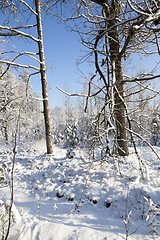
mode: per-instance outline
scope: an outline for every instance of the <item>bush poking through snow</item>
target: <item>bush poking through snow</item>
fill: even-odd
[[[79,141],[78,132],[77,128],[75,124],[72,125],[67,127],[64,132],[65,138],[64,147],[69,148],[67,147],[72,148],[74,149],[77,145]]]
[[[2,225],[6,223],[8,221],[9,213],[10,204],[10,200],[8,200],[4,203],[1,199],[0,201],[0,221],[2,224]],[[13,223],[17,223],[21,221],[21,218],[19,213],[14,203],[13,202],[11,213],[11,215]]]
[[[66,148],[68,148],[67,151],[66,157],[70,159],[72,159],[75,155],[74,150],[77,145],[79,141],[78,132],[77,128],[75,124],[71,125],[73,126],[69,126],[65,129],[64,133],[65,137],[64,146]]]
[[[8,182],[6,180],[6,173],[7,165],[5,164],[0,164],[0,182],[6,182],[4,183]]]
[[[148,221],[148,222],[147,226],[151,225],[152,231],[158,234],[159,236],[160,232],[160,205],[158,204],[154,204],[154,203],[150,198],[149,200],[145,197],[143,198],[146,200],[145,205],[149,206],[148,207],[148,211],[146,213],[146,221]]]
[[[6,213],[6,209],[3,201],[1,199],[0,202],[0,223],[1,221],[3,225],[5,223]]]
[[[69,149],[67,149],[66,157],[70,159],[72,159],[75,155],[75,153],[74,153],[72,148],[70,146]]]

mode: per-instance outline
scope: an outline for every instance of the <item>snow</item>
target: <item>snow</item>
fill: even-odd
[[[139,150],[140,154],[147,166],[149,178],[143,179],[139,178],[138,163],[134,150],[130,147],[130,156],[117,159],[110,158],[102,162],[88,159],[87,154],[84,149],[76,149],[74,157],[70,159],[65,158],[67,150],[54,145],[54,155],[49,155],[45,154],[45,142],[31,143],[27,150],[24,146],[17,148],[16,160],[14,174],[14,204],[12,210],[12,216],[13,220],[8,240],[22,239],[21,240],[87,240],[140,239],[159,239],[158,232],[159,217],[160,207],[160,193],[159,189],[160,185],[160,159],[159,161],[147,146]],[[13,155],[13,151],[8,147],[1,144],[0,151],[0,166],[5,163],[5,169],[3,166],[3,178],[0,182],[0,226],[2,226],[2,211],[5,212],[4,207],[10,199],[10,187],[9,187]],[[128,229],[130,235],[126,239],[126,229]],[[156,147],[156,151],[160,154],[160,148]],[[6,172],[4,180],[4,168]]]

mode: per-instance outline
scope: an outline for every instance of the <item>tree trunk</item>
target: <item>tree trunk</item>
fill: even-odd
[[[116,82],[115,82],[117,89],[115,89],[114,94],[114,101],[115,105],[114,112],[116,124],[117,141],[118,147],[118,152],[120,156],[128,156],[129,154],[127,139],[126,131],[125,126],[126,126],[125,115],[125,110],[123,102],[124,96],[123,97],[124,92],[123,85],[121,81],[123,78],[122,71],[121,60],[116,60],[115,63],[115,70]]]
[[[38,41],[39,39],[38,43],[39,51],[40,65],[41,81],[42,87],[43,105],[44,113],[45,127],[46,139],[47,153],[50,154],[53,152],[51,135],[50,122],[49,112],[48,99],[47,88],[46,73],[44,55],[43,43],[42,26],[41,18],[40,3],[42,1],[38,0],[35,0],[36,13],[37,13],[36,17],[37,19],[37,23]]]
[[[120,0],[111,0],[111,2],[108,2],[108,0],[91,0],[94,2],[102,6],[103,8],[103,14],[107,19],[109,18],[111,19],[106,21],[106,28],[110,28],[113,30],[108,31],[108,36],[106,33],[105,40],[106,48],[109,44],[109,49],[107,52],[109,51],[110,61],[110,66],[112,66],[112,79],[114,74],[116,89],[115,87],[114,92],[114,114],[116,125],[117,140],[118,148],[118,152],[120,156],[125,156],[129,155],[129,154],[126,131],[125,126],[126,126],[125,115],[125,108],[123,102],[123,97],[124,92],[122,80],[123,80],[121,58],[118,58],[118,57],[120,50],[118,27],[114,27],[117,22],[117,18],[118,18],[120,12],[121,2]],[[115,68],[113,72],[113,69],[113,65],[115,65]],[[108,81],[109,79],[109,70],[108,72]],[[109,65],[107,65],[108,71],[109,69]]]
[[[115,27],[110,31],[108,33],[110,58],[112,66],[112,78],[115,73],[115,84],[116,88],[114,90],[114,105],[115,103],[114,110],[114,114],[116,125],[117,142],[118,146],[118,152],[120,156],[128,156],[129,154],[127,139],[126,131],[125,126],[126,126],[125,115],[125,108],[123,102],[124,96],[124,92],[122,80],[123,80],[122,67],[121,58],[117,58],[120,51],[119,36],[117,27]],[[113,0],[113,2],[110,7],[110,12],[105,15],[112,13],[113,11],[112,5],[113,6],[114,5],[115,17],[114,19],[112,15],[113,20],[109,21],[108,28],[113,27],[117,22],[116,18],[119,14],[119,1],[117,0],[117,1]],[[115,72],[114,74],[113,71],[113,60],[115,64]]]

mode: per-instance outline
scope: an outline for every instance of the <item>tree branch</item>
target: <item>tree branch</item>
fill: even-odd
[[[56,87],[58,90],[65,94],[69,96],[75,96],[84,97],[88,97],[88,95],[80,94],[72,94],[64,91],[58,87]]]
[[[30,65],[24,65],[12,62],[8,61],[0,60],[0,63],[3,63],[15,66],[25,68],[31,68],[35,70],[40,71],[40,69],[34,66]]]
[[[23,0],[18,0],[25,5],[29,10],[37,16],[38,15],[27,3]]]
[[[15,35],[11,35],[11,33],[6,33],[0,32],[0,36],[14,36],[19,35],[24,36],[33,40],[34,41],[39,42],[39,40],[31,35],[15,29],[16,28],[13,28],[5,26],[0,25],[0,29],[1,31],[4,30],[10,31],[15,33]]]
[[[122,83],[133,82],[146,81],[152,80],[158,78],[160,78],[160,73],[159,75],[151,76],[151,77],[137,78],[131,79],[129,80],[125,79],[127,80],[122,80]]]

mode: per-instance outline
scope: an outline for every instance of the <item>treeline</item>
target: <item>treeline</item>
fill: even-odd
[[[70,157],[74,156],[73,151],[77,146],[88,148],[90,155],[94,154],[94,149],[98,147],[101,153],[106,156],[106,154],[112,155],[114,151],[115,141],[115,133],[114,126],[111,125],[110,117],[110,113],[102,110],[101,108],[103,99],[95,97],[89,99],[88,106],[86,112],[84,111],[86,104],[86,98],[77,98],[77,103],[74,102],[74,108],[73,106],[71,97],[64,95],[64,103],[62,107],[55,106],[55,108],[50,110],[52,140],[53,144],[57,144],[68,149],[68,156]],[[2,78],[0,82],[0,138],[7,143],[14,140],[17,122],[18,120],[18,140],[19,144],[23,144],[40,140],[45,138],[44,122],[41,104],[41,100],[33,90],[32,86],[28,82],[29,71],[24,70],[16,77],[14,72],[8,71]],[[160,146],[160,115],[159,106],[154,98],[152,102],[151,96],[147,96],[144,92],[139,91],[139,94],[132,96],[127,99],[133,131],[141,135],[142,139],[136,137],[138,144],[145,145],[145,140],[149,141],[152,145]],[[130,144],[130,134],[128,130],[128,141]],[[127,96],[129,96],[129,87],[126,91]]]

